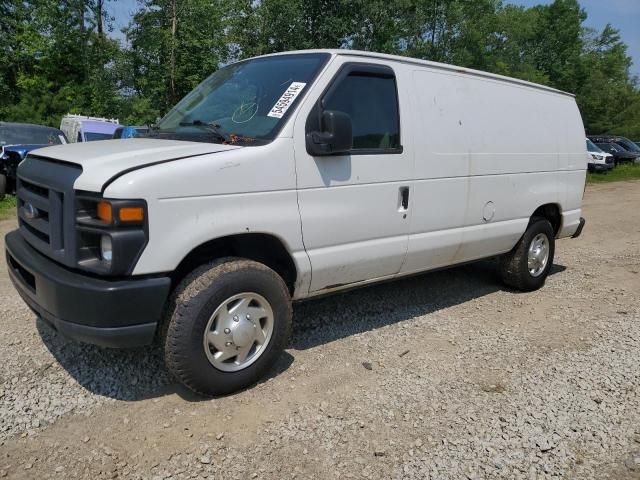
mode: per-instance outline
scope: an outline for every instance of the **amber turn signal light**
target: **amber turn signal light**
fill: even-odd
[[[113,223],[113,216],[112,207],[110,203],[102,201],[97,204],[97,217],[104,222],[108,224]]]
[[[142,222],[144,219],[144,211],[143,207],[124,207],[119,209],[119,220],[122,222]]]

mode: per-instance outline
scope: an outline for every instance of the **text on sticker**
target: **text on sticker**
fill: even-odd
[[[302,91],[306,84],[301,82],[293,82],[286,90],[278,100],[271,110],[267,115],[268,117],[282,118],[285,113],[291,105],[295,99]]]

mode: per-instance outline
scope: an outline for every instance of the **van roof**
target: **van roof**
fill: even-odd
[[[63,116],[62,121],[68,120],[77,121],[79,122],[88,120],[102,122],[110,123],[119,125],[119,119],[109,118],[97,117],[87,116],[75,114],[68,114]]]
[[[375,52],[343,49],[310,49],[304,50],[290,51],[265,55],[255,58],[260,58],[281,55],[288,55],[308,53],[328,53],[332,55],[346,56],[364,58],[373,58],[415,65],[426,66],[437,69],[491,79],[524,86],[568,96],[575,97],[573,94],[547,86],[527,81],[482,71],[463,67],[404,56],[379,53]]]

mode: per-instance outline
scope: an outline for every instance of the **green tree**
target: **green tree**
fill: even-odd
[[[591,133],[618,133],[640,138],[640,116],[637,111],[640,106],[640,96],[635,79],[631,78],[629,71],[632,62],[627,53],[627,47],[622,41],[618,31],[608,24],[601,33],[586,28],[584,35],[584,52],[582,58],[582,72],[580,85],[576,90],[578,102],[580,106],[587,131]]]
[[[119,109],[119,97],[117,83],[113,70],[113,58],[119,50],[118,43],[106,37],[105,28],[110,28],[110,20],[106,15],[103,0],[69,0],[63,1],[41,0],[16,2],[8,9],[13,15],[12,23],[2,29],[11,28],[10,53],[0,64],[0,71],[10,71],[11,75],[3,75],[2,85],[7,85],[10,91],[8,104],[0,106],[0,113],[4,119],[54,125],[59,125],[61,116],[69,111],[101,115],[116,115]]]
[[[141,9],[126,30],[127,37],[131,44],[128,63],[131,69],[132,89],[136,98],[149,99],[149,115],[165,111],[221,65],[229,59],[229,51],[227,44],[226,25],[224,21],[227,3],[223,1],[187,0],[150,0],[144,2]],[[144,105],[146,101],[139,101],[138,106]]]
[[[600,32],[583,27],[586,15],[577,0],[561,0],[527,9],[493,0],[139,0],[139,9],[126,29],[127,43],[123,46],[109,37],[114,25],[109,12],[112,0],[0,0],[0,118],[57,125],[65,112],[117,117],[128,123],[146,123],[163,114],[208,75],[230,61],[268,53],[309,48],[352,48],[404,55],[470,67],[546,84],[576,94],[589,133],[612,132],[640,136],[640,94],[637,81],[630,74],[631,60],[617,30],[610,25]]]

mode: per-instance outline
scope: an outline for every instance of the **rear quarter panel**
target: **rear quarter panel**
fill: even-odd
[[[425,67],[414,71],[416,104],[419,112],[416,118],[416,199],[421,209],[421,200],[431,207],[414,213],[414,225],[427,230],[437,223],[439,209],[432,206],[446,201],[446,210],[457,214],[453,217],[446,217],[451,239],[459,232],[461,245],[447,261],[456,263],[506,252],[512,248],[525,230],[531,215],[541,205],[553,203],[569,213],[567,228],[562,230],[563,236],[578,224],[586,167],[583,125],[573,97],[561,93],[523,85],[514,82]],[[438,199],[429,193],[439,190],[447,192]],[[487,209],[494,215],[486,220]],[[442,189],[433,188],[442,183]]]

